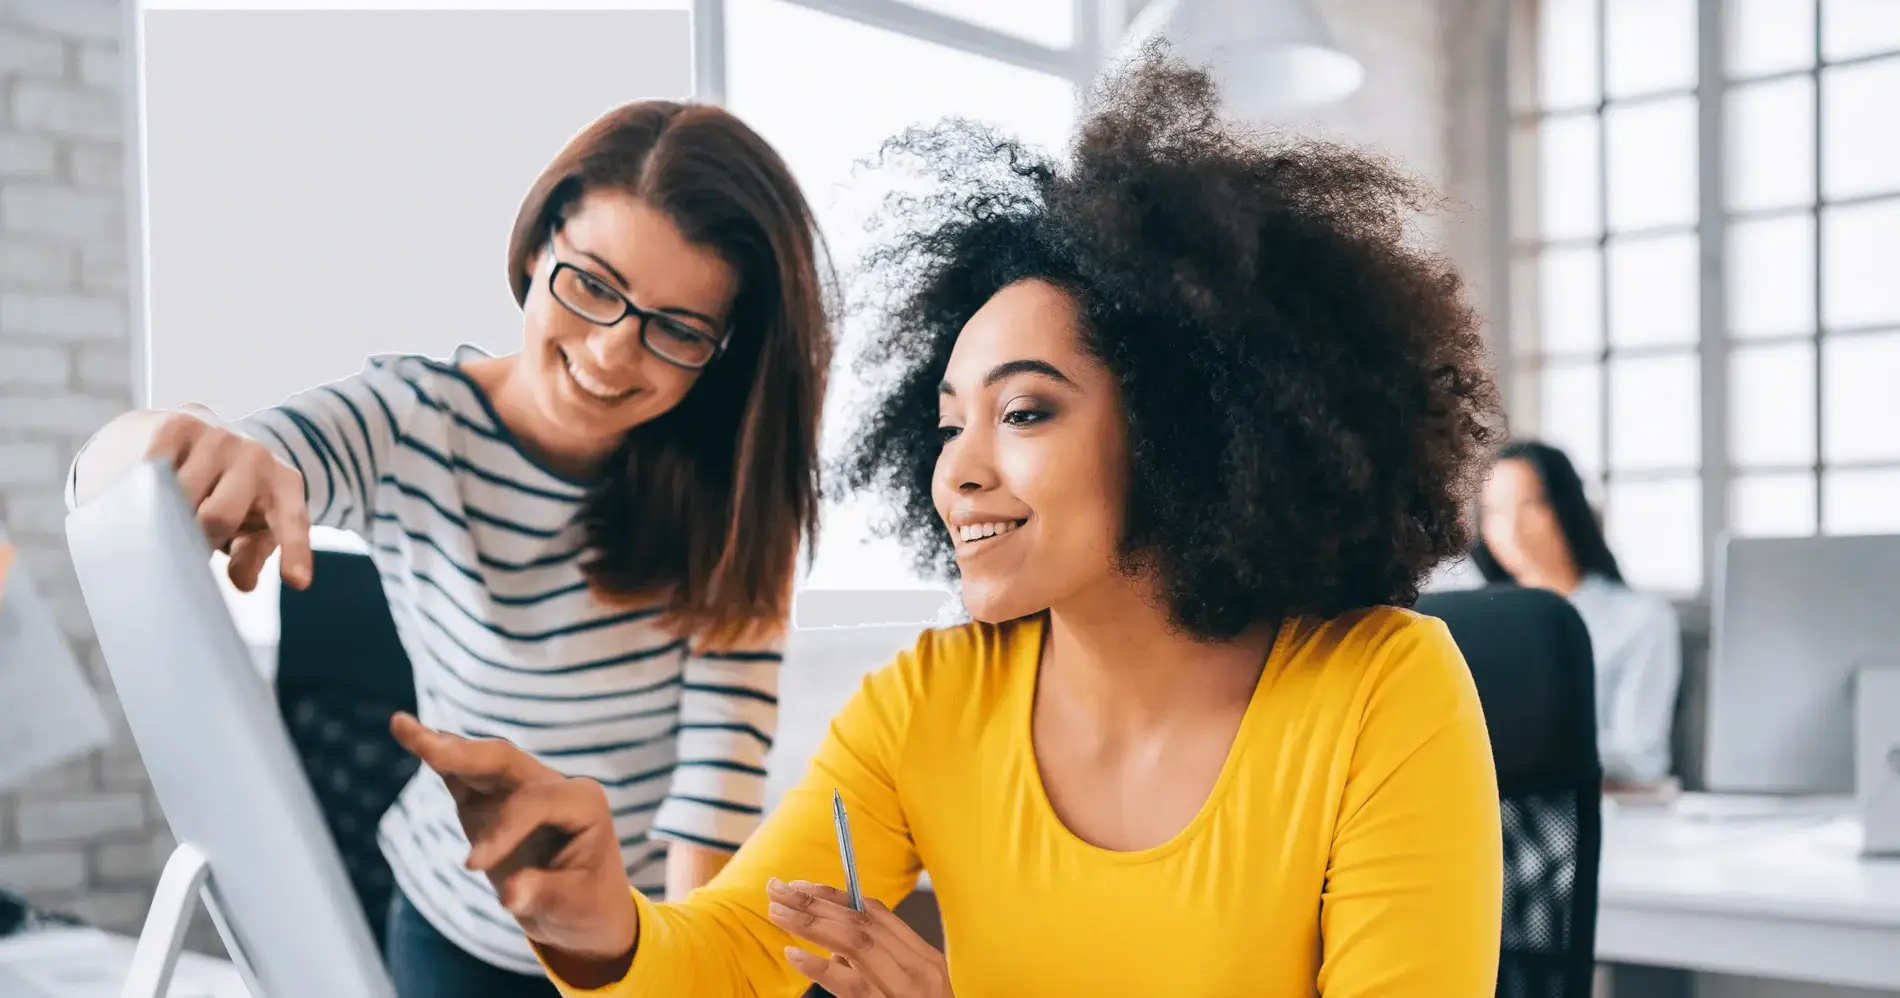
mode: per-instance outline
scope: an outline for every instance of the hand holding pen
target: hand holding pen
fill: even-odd
[[[786,947],[785,954],[792,966],[829,992],[842,998],[952,998],[946,959],[880,901],[861,896],[847,815],[841,795],[834,790],[834,818],[847,889],[843,890],[804,881],[784,883],[775,878],[768,882],[769,916],[776,926],[833,954],[829,960],[797,947]]]

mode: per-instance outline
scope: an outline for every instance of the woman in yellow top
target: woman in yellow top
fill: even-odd
[[[565,995],[793,997],[815,981],[838,996],[985,998],[1124,995],[1478,998],[1495,991],[1502,887],[1498,799],[1486,731],[1468,671],[1441,623],[1403,610],[1432,566],[1468,546],[1463,511],[1493,437],[1495,396],[1457,276],[1403,239],[1421,190],[1365,157],[1321,146],[1270,147],[1220,122],[1209,80],[1154,53],[1100,93],[1062,172],[967,125],[908,135],[893,150],[927,159],[943,189],[893,212],[905,227],[872,262],[902,292],[876,355],[896,372],[845,469],[855,485],[882,488],[907,518],[899,531],[955,564],[974,624],[932,632],[868,680],[836,719],[803,780],[714,881],[679,904],[657,904],[630,890],[616,858],[611,816],[597,787],[550,771],[504,743],[467,741],[397,719],[397,734],[455,788],[472,845],[469,865],[488,872]],[[942,909],[949,955],[931,949],[889,912],[927,868]],[[848,907],[831,815],[834,787],[848,805],[867,911]]]

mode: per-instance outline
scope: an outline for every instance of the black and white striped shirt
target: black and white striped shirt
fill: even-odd
[[[519,446],[479,388],[458,366],[473,349],[464,347],[452,364],[410,355],[374,357],[359,375],[301,393],[236,424],[303,474],[312,523],[347,529],[367,541],[415,673],[421,721],[467,736],[504,738],[565,773],[596,779],[607,791],[631,881],[645,892],[661,891],[667,840],[735,849],[759,823],[767,750],[776,729],[779,645],[713,654],[657,624],[663,607],[608,607],[590,595],[580,569],[583,533],[577,518],[588,485],[547,470]],[[488,963],[525,973],[541,971],[533,953],[483,875],[463,869],[468,847],[445,785],[425,766],[382,820],[380,838],[401,889],[440,933]]]

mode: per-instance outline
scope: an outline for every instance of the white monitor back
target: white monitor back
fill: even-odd
[[[1723,545],[1713,602],[1713,638],[1708,676],[1705,777],[1709,790],[1744,793],[1844,795],[1855,791],[1854,741],[1856,672],[1900,659],[1900,535],[1730,539]]]
[[[229,952],[255,980],[259,998],[394,998],[373,930],[367,925],[266,681],[254,668],[210,573],[208,543],[167,464],[140,464],[68,518],[67,536],[76,573],[111,679],[161,809],[175,837],[208,856],[211,879],[205,891]]]

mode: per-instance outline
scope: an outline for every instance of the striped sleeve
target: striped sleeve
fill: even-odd
[[[356,375],[300,392],[278,405],[257,411],[233,424],[237,430],[267,446],[279,459],[297,469],[304,479],[306,501],[313,524],[367,533],[378,481],[389,472],[392,453],[401,434],[401,419],[416,402],[416,388],[396,371],[397,358],[376,357]]]
[[[745,645],[742,650],[712,651],[697,648],[684,663],[680,709],[679,760],[667,797],[656,814],[652,834],[657,838],[686,842],[724,851],[736,851],[760,824],[764,796],[766,756],[776,732],[778,709],[777,692],[783,645],[782,628],[778,637]]]

